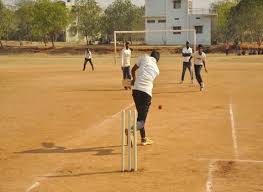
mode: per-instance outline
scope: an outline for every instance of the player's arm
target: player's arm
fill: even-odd
[[[132,76],[132,80],[131,85],[134,85],[136,78],[136,72],[138,69],[139,68],[137,64],[135,64],[132,69],[131,72]]]
[[[208,71],[206,67],[206,59],[203,59],[203,63],[205,70],[206,73],[208,73]]]

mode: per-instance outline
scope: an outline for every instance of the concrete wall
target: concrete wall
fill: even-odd
[[[203,26],[203,34],[197,34],[197,43],[207,45],[211,45],[211,17],[207,15],[188,15],[188,6],[189,0],[182,0],[180,9],[174,9],[173,0],[146,0],[146,23],[145,21],[146,30],[172,30],[176,26],[181,26],[181,29],[187,29],[191,28],[194,29],[194,26]],[[158,33],[152,34],[153,33],[146,34],[146,43],[154,45],[155,44],[164,44],[165,41],[167,45],[184,44],[188,40],[192,42],[194,41],[194,37],[192,32],[183,32],[180,34],[174,34],[170,32],[162,33],[162,34]],[[166,23],[158,24],[158,18],[153,17],[164,16],[164,20],[166,17]],[[156,19],[155,23],[147,23],[147,19]],[[200,19],[196,19],[196,17],[200,17]],[[180,20],[175,20],[176,17]]]

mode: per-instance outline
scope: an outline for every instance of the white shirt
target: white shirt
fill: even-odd
[[[192,55],[194,59],[194,64],[197,65],[203,65],[203,64],[206,60],[206,55],[203,51],[202,53],[201,56],[197,50],[193,55]]]
[[[92,54],[91,51],[87,51],[86,49],[85,54],[85,58],[87,59],[91,59],[92,58]]]
[[[128,47],[128,49],[124,48],[122,51],[122,67],[129,67],[131,62],[131,51]]]
[[[189,47],[187,50],[187,47],[184,47],[182,51],[183,54],[188,54],[192,55],[193,52],[192,48]],[[191,56],[187,56],[189,57],[183,57],[183,62],[189,62]]]
[[[137,73],[135,83],[133,88],[134,90],[138,90],[146,93],[151,96],[152,96],[153,82],[155,79],[160,73],[159,68],[158,68],[156,59],[145,54],[145,55],[139,58],[137,64],[135,64],[139,67]]]

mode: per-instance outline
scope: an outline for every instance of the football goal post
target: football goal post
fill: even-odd
[[[118,56],[120,55],[120,51],[124,48],[124,42],[128,41],[132,50],[133,57],[135,57],[141,52],[145,52],[150,49],[157,49],[162,51],[167,50],[169,51],[174,50],[180,50],[185,45],[186,41],[189,41],[195,52],[196,48],[197,40],[196,33],[196,29],[183,29],[181,30],[157,30],[135,31],[114,31],[114,63],[117,64],[118,62]]]

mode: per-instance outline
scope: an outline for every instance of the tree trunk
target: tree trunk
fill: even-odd
[[[0,41],[0,48],[4,48],[1,40]]]
[[[52,46],[52,48],[55,48],[55,44],[54,43],[55,39],[55,35],[53,33],[51,36]]]
[[[45,46],[46,48],[47,44],[46,37],[44,35],[43,40]]]
[[[89,45],[88,36],[85,36],[86,40],[87,47]]]

